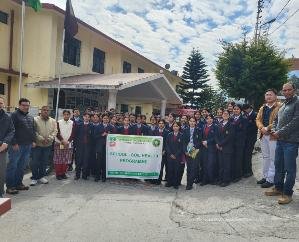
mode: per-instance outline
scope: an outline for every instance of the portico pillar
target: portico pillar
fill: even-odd
[[[116,102],[117,94],[118,90],[114,89],[109,89],[108,98],[108,110],[113,109],[111,108],[116,109]]]
[[[162,100],[161,103],[161,109],[160,114],[161,118],[165,118],[166,107],[167,101],[166,100]]]

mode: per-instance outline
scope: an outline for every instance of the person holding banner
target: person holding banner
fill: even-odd
[[[81,179],[80,178],[82,172],[82,178],[87,181],[89,162],[90,152],[91,140],[92,128],[92,124],[88,121],[90,121],[90,114],[86,113],[84,113],[83,118],[84,122],[80,123],[76,126],[75,133],[75,138],[77,146],[76,155],[76,167],[75,172],[76,170],[75,180]]]
[[[175,121],[174,121],[172,125],[173,132],[169,133],[167,137],[166,146],[167,158],[168,170],[168,174],[166,187],[172,187],[172,186],[176,189],[178,189],[179,183],[179,167],[183,154],[184,154],[183,149],[183,137],[182,133],[179,132],[180,128],[180,123]]]
[[[199,128],[196,127],[196,121],[194,117],[189,118],[189,127],[183,130],[184,150],[186,156],[187,170],[187,183],[186,190],[191,190],[193,187],[193,185],[196,175],[195,173],[197,169],[196,168],[198,160],[198,153],[201,146],[201,136]]]
[[[127,135],[131,135],[133,134],[132,129],[132,127],[128,124],[130,123],[129,118],[130,117],[124,117],[123,122],[123,126],[120,126],[119,129],[119,134]]]
[[[94,127],[93,133],[95,142],[96,159],[96,163],[95,168],[96,169],[95,174],[95,182],[98,182],[101,178],[103,183],[104,182],[106,181],[106,145],[107,135],[112,132],[112,127],[109,123],[109,117],[107,113],[102,114],[102,123],[99,125]]]
[[[136,125],[135,123],[132,127],[131,125],[131,131],[132,133],[130,134],[135,135],[139,135],[144,136],[148,135],[149,131],[148,127],[146,126],[142,123],[142,119],[141,115],[137,115],[136,120]]]
[[[161,119],[158,124],[158,128],[156,129],[155,130],[153,134],[155,136],[159,136],[163,137],[163,142],[162,155],[161,168],[159,177],[156,183],[158,185],[160,185],[163,178],[164,169],[165,167],[165,180],[167,180],[168,168],[167,162],[166,143],[167,137],[169,133],[169,132],[165,127],[165,123],[166,123],[164,119]]]

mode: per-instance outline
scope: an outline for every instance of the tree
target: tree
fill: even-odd
[[[207,87],[206,87],[200,92],[200,96],[197,100],[197,101],[196,105],[199,107],[204,108],[202,107],[208,108],[215,111],[219,108],[222,107],[224,107],[226,102],[226,94],[222,91],[217,91],[210,86]]]
[[[259,40],[259,43],[248,42],[244,39],[242,42],[234,44],[230,43],[223,43],[223,47],[224,51],[220,55],[217,61],[215,73],[219,83],[220,87],[228,93],[228,95],[234,98],[245,98],[246,102],[252,103],[256,109],[263,101],[264,92],[269,88],[281,89],[282,85],[287,79],[287,75],[289,67],[289,62],[284,58],[284,54],[266,39]]]
[[[200,53],[198,49],[193,49],[183,69],[182,81],[178,87],[178,92],[181,97],[185,103],[190,103],[192,108],[196,104],[197,100],[200,96],[200,92],[202,89],[207,87],[208,76],[205,62],[203,57]]]

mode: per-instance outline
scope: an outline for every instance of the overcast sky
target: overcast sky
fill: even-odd
[[[73,5],[76,16],[87,23],[159,64],[163,66],[167,63],[171,64],[171,69],[179,70],[180,74],[185,63],[193,47],[198,48],[206,60],[210,75],[211,83],[216,84],[213,72],[217,55],[222,50],[219,40],[223,39],[229,41],[239,41],[242,35],[242,25],[250,31],[248,36],[253,36],[257,5],[257,0],[72,0]],[[287,50],[287,57],[299,57],[299,11],[284,24],[283,23],[299,8],[299,0],[291,0],[270,28],[270,38],[279,48]],[[288,0],[264,0],[265,6],[262,16],[262,22],[267,22],[278,14]],[[41,2],[50,2],[64,9],[66,0],[45,0]],[[282,24],[277,31],[273,31]]]

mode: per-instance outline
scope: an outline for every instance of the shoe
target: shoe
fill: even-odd
[[[30,186],[34,186],[37,185],[38,181],[34,179],[32,179],[30,185]]]
[[[173,186],[174,189],[178,189],[178,186]]]
[[[265,183],[261,184],[261,188],[269,188],[273,186],[274,184],[267,181]]]
[[[265,194],[267,196],[277,196],[282,195],[282,192],[277,189],[276,187],[272,187],[272,188],[266,191]]]
[[[207,182],[202,182],[201,181],[200,186],[204,186],[208,184]]]
[[[43,178],[39,179],[39,182],[42,184],[48,184],[49,182],[46,178],[42,177]]]
[[[157,185],[161,185],[161,181],[159,180],[154,184]]]
[[[74,180],[79,180],[80,178],[79,174],[78,176],[77,174],[74,178]]]
[[[289,204],[292,200],[292,196],[285,195],[281,195],[283,196],[278,199],[278,204],[285,205],[285,204]]]
[[[61,175],[57,175],[56,178],[58,180],[62,180],[62,176]]]
[[[209,183],[212,185],[217,185],[217,182],[213,182]]]
[[[231,182],[235,183],[239,182],[241,179],[242,178],[237,178],[235,179]]]
[[[248,178],[254,175],[253,174],[252,172],[249,173],[247,173],[243,175],[244,178]]]
[[[166,182],[165,187],[171,187],[172,185],[168,183],[167,184]]]
[[[6,193],[11,195],[15,195],[19,193],[19,191],[14,188],[7,188],[6,191]]]
[[[263,178],[262,179],[257,181],[257,184],[262,184],[266,182],[266,180],[267,179]]]
[[[71,165],[70,164],[67,171],[71,172],[72,170],[73,172],[73,166]]]
[[[186,188],[186,190],[192,190],[194,188],[191,186],[187,185]]]
[[[223,187],[225,187],[229,185],[229,183],[227,182],[223,182],[218,186]]]
[[[199,179],[195,179],[194,182],[195,184],[199,184],[200,182],[200,180]]]
[[[88,179],[87,175],[82,175],[82,179],[87,180],[88,180]]]
[[[26,185],[22,184],[18,186],[17,185],[16,190],[23,191],[29,190],[29,186],[24,186]]]
[[[64,174],[60,177],[63,179],[68,179],[68,176],[65,174]]]

